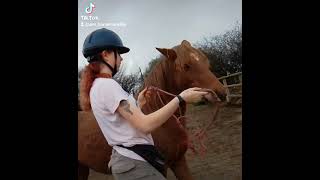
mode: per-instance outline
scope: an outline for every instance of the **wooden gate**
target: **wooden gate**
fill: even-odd
[[[227,95],[226,100],[228,103],[232,103],[233,102],[232,99],[237,99],[236,104],[240,103],[238,102],[240,101],[242,105],[242,72],[236,72],[238,73],[229,74],[229,73],[225,76],[223,76],[217,79],[221,80],[224,85],[227,89]],[[232,81],[231,83],[228,83],[228,81],[229,79],[229,82]]]

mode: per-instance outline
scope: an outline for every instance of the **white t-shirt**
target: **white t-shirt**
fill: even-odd
[[[90,91],[90,101],[93,113],[109,145],[113,147],[118,153],[124,156],[135,159],[145,161],[142,157],[132,151],[115,145],[121,144],[125,146],[132,146],[136,144],[148,144],[155,145],[151,134],[146,134],[140,131],[134,127],[116,111],[119,105],[121,100],[127,100],[130,104],[130,106],[136,106],[136,100],[130,95],[125,91],[122,88],[114,79],[106,78],[96,78],[93,83],[92,87]]]

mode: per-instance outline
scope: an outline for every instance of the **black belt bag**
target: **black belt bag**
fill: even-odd
[[[164,158],[156,148],[152,145],[140,144],[138,144],[131,147],[127,147],[122,145],[116,145],[130,150],[141,156],[143,158],[149,163],[156,169],[165,177],[166,177],[165,173],[164,162]]]

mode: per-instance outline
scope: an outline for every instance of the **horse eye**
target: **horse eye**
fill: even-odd
[[[190,65],[186,64],[184,64],[184,70],[186,71],[190,70]]]

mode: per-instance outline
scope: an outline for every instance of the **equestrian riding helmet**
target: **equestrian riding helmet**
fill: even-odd
[[[108,49],[112,50],[116,50],[119,54],[127,53],[130,49],[124,46],[123,45],[122,41],[118,35],[114,32],[110,30],[103,28],[96,30],[89,34],[86,38],[83,45],[83,50],[82,52],[85,58],[95,55],[104,50]]]

